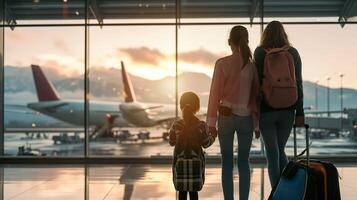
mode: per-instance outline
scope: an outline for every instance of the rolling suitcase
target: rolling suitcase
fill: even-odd
[[[339,177],[337,169],[333,164],[326,162],[315,160],[310,160],[309,149],[309,134],[308,132],[309,126],[305,124],[306,138],[306,149],[301,154],[297,155],[296,134],[296,128],[294,125],[294,158],[292,162],[291,160],[284,170],[277,186],[273,189],[269,199],[284,200],[284,199],[295,200],[311,200],[315,199],[322,200],[340,200]],[[299,157],[305,153],[306,151],[306,159],[297,160]]]
[[[307,159],[302,159],[298,161],[298,162],[306,167],[310,174],[311,178],[316,185],[314,191],[308,190],[307,195],[306,193],[305,199],[310,199],[310,195],[314,195],[320,200],[341,200],[340,190],[339,183],[339,176],[337,168],[331,163],[323,161],[309,159],[309,152],[308,131],[308,127],[306,124],[307,142],[306,150],[307,154]],[[296,147],[296,127],[294,127],[294,154],[296,155],[297,148]],[[314,192],[317,194],[312,193]]]
[[[298,161],[298,157],[306,151],[303,151],[299,156],[297,155],[296,140],[296,128],[294,125],[294,156],[293,160],[289,162],[283,171],[279,181],[276,186],[274,186],[269,196],[269,200],[302,200],[306,199],[313,200],[318,199],[314,192],[316,184],[311,172],[306,165]],[[308,149],[309,144],[308,131],[309,126],[305,124],[306,134],[306,146],[307,162],[309,162],[309,147]],[[305,197],[309,196],[309,198]]]

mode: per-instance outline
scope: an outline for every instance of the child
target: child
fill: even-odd
[[[169,142],[171,146],[175,146],[173,164],[173,181],[176,189],[179,193],[179,200],[187,200],[187,192],[189,192],[190,198],[192,200],[198,200],[198,191],[201,190],[204,183],[204,177],[205,159],[202,147],[207,148],[214,142],[215,138],[209,134],[205,122],[199,120],[195,115],[198,111],[200,107],[199,97],[194,92],[185,92],[180,99],[180,106],[182,113],[182,119],[176,120],[173,124],[169,132]]]

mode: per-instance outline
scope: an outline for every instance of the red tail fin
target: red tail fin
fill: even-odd
[[[121,61],[121,64],[122,78],[124,90],[125,102],[132,102],[136,101],[136,98],[133,89],[132,84],[130,78],[127,73],[125,69],[125,67],[123,61]]]
[[[33,75],[35,85],[38,98],[39,101],[50,101],[59,100],[59,97],[56,91],[51,82],[48,81],[40,66],[36,65],[31,65],[31,67]]]

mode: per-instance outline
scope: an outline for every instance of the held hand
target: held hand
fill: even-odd
[[[255,130],[254,132],[256,140],[257,139],[259,139],[261,134],[260,130]]]
[[[305,124],[305,120],[304,116],[297,116],[295,119],[295,123],[296,127],[304,127]]]
[[[217,129],[215,128],[217,127],[209,127],[209,132],[215,139],[217,137],[218,133]]]

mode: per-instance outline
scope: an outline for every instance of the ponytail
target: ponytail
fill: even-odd
[[[183,119],[186,123],[190,124],[196,112],[198,112],[198,111],[200,107],[200,102],[199,98],[195,93],[191,92],[186,92],[181,96],[180,101],[180,107],[182,111],[182,115]]]
[[[250,48],[247,41],[246,43],[244,42],[239,44],[240,48],[240,49],[243,60],[243,67],[247,64],[252,60],[252,54]]]
[[[194,112],[191,105],[190,104],[186,104],[182,109],[182,113],[183,119],[186,123],[190,123],[190,122],[194,116],[195,113]]]
[[[229,38],[230,42],[236,46],[240,48],[241,55],[243,59],[243,67],[247,64],[252,60],[252,54],[249,45],[248,32],[246,28],[242,26],[234,26],[231,30]]]

